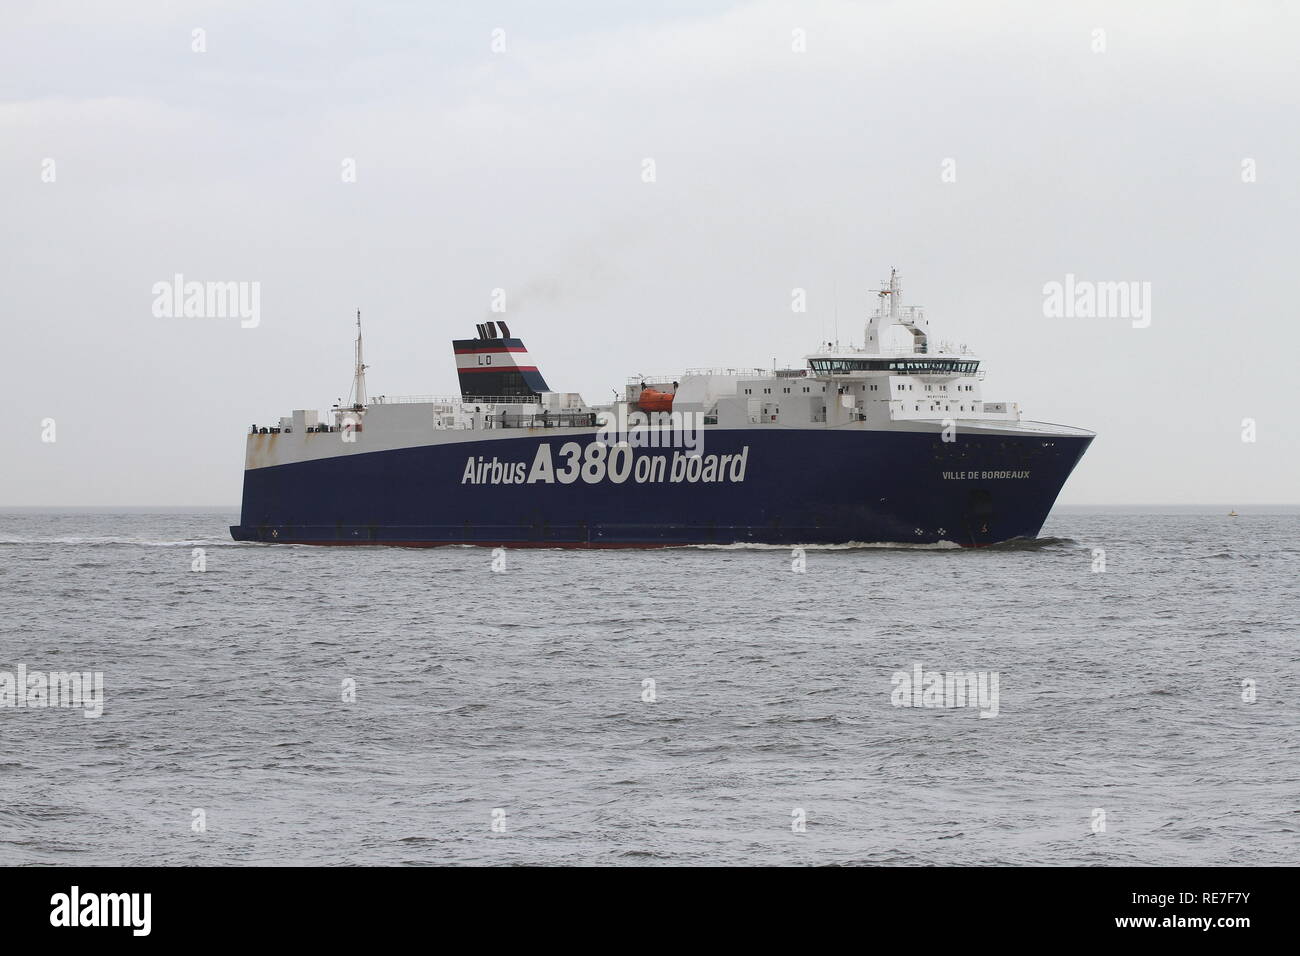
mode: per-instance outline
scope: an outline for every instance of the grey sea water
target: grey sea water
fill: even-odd
[[[680,549],[651,552],[507,551],[500,573],[486,549],[340,549],[233,544],[225,532],[235,513],[0,513],[0,671],[103,671],[106,707],[98,720],[71,709],[0,707],[0,864],[1295,864],[1300,857],[1300,602],[1297,598],[1300,515],[1282,508],[1266,514],[1057,511],[1036,544],[981,550],[809,549],[802,574],[784,549]],[[997,671],[999,713],[894,706],[892,676],[917,664],[934,671]],[[192,572],[194,547],[205,550],[206,571]],[[1095,548],[1105,549],[1105,572],[1094,572]],[[355,681],[355,702],[344,702],[344,681]]]

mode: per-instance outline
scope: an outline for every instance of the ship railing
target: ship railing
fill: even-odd
[[[485,429],[506,428],[562,428],[593,427],[597,424],[595,412],[558,412],[521,415],[486,415],[482,424]]]
[[[675,372],[671,373],[641,374],[628,376],[626,380],[626,385],[639,385],[643,382],[650,384],[658,383],[663,384],[679,381],[682,376],[681,373]]]
[[[461,400],[458,396],[436,395],[411,395],[391,396],[381,395],[370,398],[370,403],[375,405],[392,404],[422,404],[426,403],[439,404],[459,404]]]
[[[465,405],[539,405],[540,401],[537,397],[529,396],[462,396],[456,400]]]
[[[682,378],[690,376],[751,377],[770,377],[775,374],[772,369],[742,367],[708,367],[704,368],[688,368],[684,372],[667,374],[648,374],[629,376],[626,381],[626,385],[638,385],[643,382],[648,384],[659,383],[679,382]]]
[[[538,405],[538,398],[531,396],[465,396],[443,395],[407,395],[405,396],[376,396],[371,399],[370,404],[374,405],[393,404],[433,404],[458,406],[463,405]]]
[[[691,376],[757,377],[770,377],[773,373],[771,369],[755,368],[691,368],[686,370],[686,375]]]

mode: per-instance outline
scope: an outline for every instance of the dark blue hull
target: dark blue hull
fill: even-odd
[[[594,436],[555,436],[531,432],[518,438],[447,444],[343,456],[245,471],[241,524],[230,529],[235,540],[307,544],[430,546],[458,544],[519,547],[642,547],[743,543],[779,545],[949,541],[970,547],[1037,535],[1063,485],[1091,441],[1091,436],[959,436],[955,442],[943,443],[938,434],[854,431],[709,429],[704,454],[734,456],[712,481],[671,480],[634,467],[620,484],[609,479],[522,483],[545,443],[558,467],[566,441],[590,442]],[[514,474],[501,467],[482,484],[466,473],[469,458],[513,464]],[[671,450],[636,449],[631,457],[672,456]],[[743,454],[743,473],[736,481],[736,456]],[[491,483],[491,478],[504,476],[518,481]]]

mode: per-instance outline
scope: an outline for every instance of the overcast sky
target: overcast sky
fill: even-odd
[[[1027,418],[1093,428],[1099,435],[1059,500],[1070,503],[1263,503],[1300,501],[1300,447],[1296,426],[1300,197],[1300,5],[1284,3],[782,3],[325,3],[8,0],[0,9],[0,289],[10,441],[0,471],[0,505],[237,505],[246,428],[301,407],[326,408],[350,388],[354,309],[363,309],[371,394],[452,393],[457,386],[449,343],[486,317],[494,287],[505,289],[510,329],[525,340],[551,386],[601,401],[636,372],[797,362],[823,338],[857,339],[880,278],[897,266],[910,303],[926,306],[934,336],[966,343],[985,360],[985,399],[1019,401]],[[188,280],[260,282],[260,320],[155,317],[153,285],[180,273]],[[1122,317],[1045,317],[1043,286],[1066,278],[1151,283],[1149,328]],[[794,288],[807,289],[807,313],[791,311]],[[42,442],[42,420],[55,419],[56,442]],[[1257,441],[1241,440],[1245,418],[1255,419]]]

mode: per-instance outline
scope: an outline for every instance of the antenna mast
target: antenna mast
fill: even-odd
[[[361,323],[361,316],[359,308],[357,314],[357,336],[355,344],[355,365],[354,380],[352,392],[352,409],[357,410],[363,410],[367,403],[367,398],[365,380],[365,369],[368,367],[364,364],[363,357]]]

